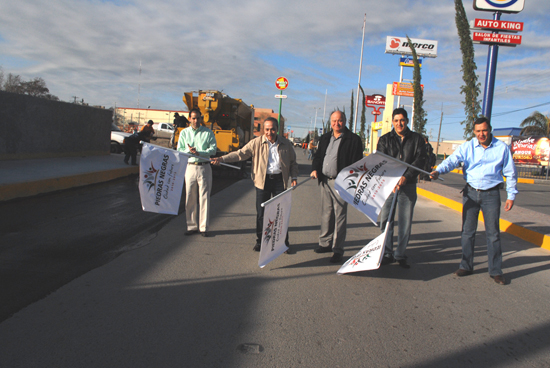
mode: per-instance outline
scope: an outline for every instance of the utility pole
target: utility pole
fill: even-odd
[[[442,123],[443,115],[443,111],[441,106],[441,116],[439,128],[437,144],[436,149],[436,160],[437,160],[439,145],[440,136]]]

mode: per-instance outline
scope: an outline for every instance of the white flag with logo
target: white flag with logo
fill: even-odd
[[[177,215],[180,203],[188,157],[176,151],[147,143],[143,143],[142,151],[140,161],[139,188],[142,206],[144,211],[167,214]]]
[[[355,255],[347,260],[337,272],[338,275],[353,272],[378,269],[384,254],[385,242],[387,230],[389,226],[387,226],[384,232],[370,242]]]
[[[374,153],[345,168],[339,173],[335,181],[335,188],[339,195],[343,199],[368,217],[374,224],[378,226],[376,222],[378,215],[387,198],[393,190],[407,168],[404,164],[396,160],[392,160]]]
[[[261,247],[258,266],[262,268],[269,263],[285,252],[288,248],[285,243],[285,241],[288,230],[291,208],[292,191],[288,190],[287,192],[264,206],[264,217],[263,230],[261,242]]]

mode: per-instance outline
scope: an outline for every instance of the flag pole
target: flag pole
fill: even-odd
[[[295,189],[299,186],[303,184],[312,179],[312,177],[309,177],[300,183],[295,186],[288,189],[273,197],[260,205],[263,207],[273,201],[279,197],[283,195],[287,192]]]
[[[209,158],[205,158],[191,154],[190,154],[180,151],[156,145],[146,142],[142,141],[140,143],[146,144],[152,146],[176,152],[182,155],[199,159],[199,160],[211,162]],[[220,163],[220,165],[226,166],[231,168],[240,170],[241,168],[237,166],[224,163]]]
[[[428,172],[418,168],[412,165],[385,154],[379,151],[375,151],[374,153],[391,160],[404,165],[408,167],[418,171],[427,175],[431,175],[432,174]],[[439,177],[438,180],[444,181],[443,179]]]

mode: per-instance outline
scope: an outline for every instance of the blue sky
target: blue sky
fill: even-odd
[[[139,85],[141,85],[140,106],[162,109],[185,109],[182,99],[183,92],[201,89],[217,89],[257,107],[277,109],[275,79],[281,75],[289,79],[288,98],[283,103],[283,114],[297,135],[304,135],[317,110],[319,127],[327,90],[327,113],[337,106],[349,112],[351,91],[356,92],[359,67],[363,15],[367,13],[362,85],[367,94],[385,94],[385,86],[399,79],[398,55],[384,54],[386,35],[437,40],[439,44],[437,59],[424,59],[422,74],[428,118],[427,130],[436,140],[442,105],[444,114],[442,137],[446,139],[462,139],[463,130],[459,123],[464,117],[461,94],[461,59],[454,17],[454,0],[332,1],[218,1],[158,0],[154,2],[143,0],[108,1],[88,0],[49,0],[47,6],[40,0],[0,0],[0,65],[5,73],[19,74],[25,79],[43,77],[51,92],[64,101],[72,101],[74,95],[93,105],[137,107]],[[521,121],[535,110],[548,114],[550,108],[550,76],[550,30],[547,26],[550,4],[549,0],[526,0],[525,8],[520,14],[502,16],[503,20],[524,22],[523,44],[515,48],[500,47],[493,113],[493,127],[518,126]],[[477,45],[475,49],[480,81],[484,85],[487,46]],[[464,0],[469,19],[493,17],[491,12],[474,12],[472,0]],[[407,68],[405,78],[412,78],[412,68]],[[409,106],[412,100],[404,98],[402,102]]]

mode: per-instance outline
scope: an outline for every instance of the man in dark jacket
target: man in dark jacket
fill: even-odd
[[[360,160],[363,156],[363,144],[361,138],[345,127],[346,117],[344,113],[337,110],[331,114],[330,119],[332,131],[321,136],[319,141],[317,150],[313,157],[312,172],[310,176],[319,180],[322,195],[321,230],[319,238],[319,247],[313,250],[317,253],[334,252],[329,262],[336,263],[341,261],[344,252],[343,245],[346,235],[347,204],[336,192],[334,188],[334,180],[342,169]]]
[[[385,254],[381,264],[386,265],[397,261],[402,268],[410,268],[405,252],[410,236],[414,208],[417,198],[416,183],[419,172],[411,168],[407,168],[397,185],[395,190],[387,199],[381,211],[380,218],[381,231],[384,233],[395,191],[398,191],[397,205],[399,229],[398,234],[398,244],[394,255],[393,244],[393,221],[388,230],[388,241],[385,248]],[[392,114],[392,124],[395,129],[379,138],[377,150],[421,169],[425,167],[426,155],[424,138],[419,134],[411,131],[408,127],[408,118],[407,111],[402,108],[396,108]]]

